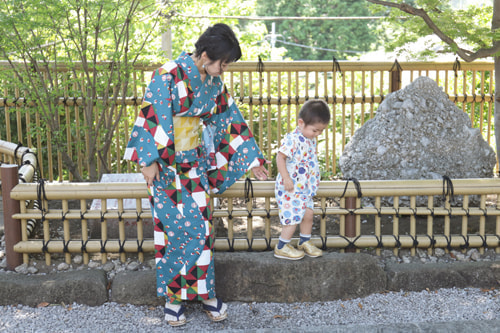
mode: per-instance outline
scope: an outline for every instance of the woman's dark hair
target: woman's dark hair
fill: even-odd
[[[330,120],[330,110],[327,103],[325,101],[317,99],[313,99],[305,102],[301,109],[300,109],[298,117],[303,120],[305,125],[311,125],[317,123],[328,124]]]
[[[228,63],[235,62],[241,58],[241,51],[238,40],[231,28],[227,24],[219,23],[208,28],[199,38],[195,44],[195,54],[200,57],[203,52],[206,52],[209,59],[213,61],[222,60],[222,63]]]

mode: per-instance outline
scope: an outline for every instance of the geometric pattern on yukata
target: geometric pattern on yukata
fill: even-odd
[[[240,122],[234,122],[229,125],[226,136],[220,141],[219,148],[216,154],[217,168],[212,171],[209,171],[211,177],[209,177],[212,187],[217,187],[224,182],[227,172],[230,167],[230,162],[233,158],[233,155],[237,153],[240,145],[251,137],[251,133],[246,123]]]
[[[278,174],[275,185],[275,195],[279,209],[280,223],[283,225],[293,225],[301,223],[307,208],[313,209],[314,205],[313,198],[316,194],[320,179],[320,175],[316,149],[316,139],[309,139],[303,136],[298,127],[293,132],[289,133],[285,136],[279,149],[280,152],[287,156],[286,161],[286,167],[288,172],[294,183],[294,188],[293,192],[289,192],[284,189],[282,174]]]
[[[202,183],[202,178],[198,176],[197,162],[191,163],[177,163],[177,177],[166,188],[160,190],[164,195],[165,201],[170,202],[171,208],[176,207],[177,211],[170,209],[168,213],[175,214],[172,223],[163,224],[160,219],[155,219],[158,233],[158,237],[164,237],[164,242],[155,242],[157,269],[157,292],[159,296],[165,296],[171,303],[175,300],[201,300],[215,297],[213,259],[212,261],[214,238],[213,228],[210,221],[211,217],[211,211],[209,205],[209,197]],[[161,207],[155,206],[155,214],[163,214]],[[158,193],[156,197],[162,197]]]
[[[214,277],[213,250],[213,238],[209,236],[202,253],[194,266],[187,272],[183,269],[180,274],[176,275],[168,285],[167,298],[178,300],[204,300],[216,297],[209,292],[209,286],[214,286],[213,275]],[[213,229],[210,225],[210,229],[213,230]]]

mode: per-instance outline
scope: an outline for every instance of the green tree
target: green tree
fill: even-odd
[[[151,40],[157,30],[156,2],[152,0],[143,1],[135,0],[122,1],[102,0],[85,1],[77,0],[28,0],[24,1],[1,1],[0,8],[0,57],[9,62],[11,70],[2,77],[19,87],[25,98],[35,104],[35,108],[28,108],[27,112],[37,113],[46,127],[36,129],[51,135],[55,151],[61,154],[66,169],[79,181],[89,178],[92,182],[98,179],[97,168],[98,162],[105,173],[108,168],[105,157],[109,154],[115,132],[126,109],[124,98],[130,92],[132,66],[140,60],[141,53]],[[70,123],[70,132],[82,131],[81,137],[87,137],[86,163],[89,167],[87,176],[79,173],[76,158],[71,156],[70,150],[84,149],[84,145],[79,142],[77,147],[67,147],[65,136],[68,131],[67,124],[59,120],[67,100],[61,103],[62,96],[71,96],[74,103],[78,104],[80,119],[84,125],[80,130]],[[67,81],[58,69],[65,68],[72,73],[72,81]],[[21,66],[16,65],[15,61],[21,61]]]
[[[208,1],[204,0],[178,1],[172,1],[166,0],[162,14],[164,18],[162,30],[167,31],[170,27],[171,31],[172,57],[176,57],[181,51],[193,52],[194,48],[194,44],[200,35],[205,31],[207,27],[216,23],[225,23],[232,27],[240,43],[242,50],[242,60],[256,60],[260,54],[269,54],[270,49],[262,46],[260,42],[264,39],[266,32],[265,26],[262,22],[253,20],[242,20],[234,18],[227,18],[232,16],[236,17],[249,16],[254,16],[256,1],[245,1],[237,2],[230,0],[224,0]]]
[[[494,57],[495,67],[495,113],[494,119],[497,154],[498,159],[500,147],[500,109],[500,0],[493,0],[493,5],[475,6],[470,6],[465,9],[455,9],[447,2],[435,0],[393,1],[367,0],[368,2],[378,5],[375,10],[379,10],[380,6],[385,6],[390,9],[390,22],[402,28],[404,33],[395,35],[391,47],[401,46],[408,42],[413,41],[421,37],[433,34],[438,36],[445,48],[444,52],[454,53],[464,60],[468,62],[487,57]]]
[[[286,55],[295,60],[331,60],[333,55],[337,59],[345,59],[370,50],[376,49],[379,44],[381,36],[378,29],[378,22],[367,20],[319,20],[276,20],[275,25],[277,37],[277,46],[284,46],[287,50]],[[363,0],[342,1],[338,0],[329,1],[321,0],[257,0],[257,14],[264,16],[295,17],[356,17],[371,16],[370,12]],[[267,30],[271,32],[272,21],[266,21]]]

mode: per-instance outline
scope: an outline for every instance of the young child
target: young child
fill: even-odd
[[[330,118],[330,111],[328,105],[323,100],[307,100],[299,111],[298,127],[284,137],[276,158],[278,171],[275,187],[275,195],[278,203],[280,220],[282,229],[279,241],[274,250],[274,257],[292,260],[300,260],[306,255],[313,257],[318,257],[322,255],[322,251],[310,242],[313,220],[313,198],[316,194],[320,179],[320,175],[316,149],[317,144],[316,139],[328,125]],[[297,224],[300,224],[300,238],[297,249],[290,244],[291,239],[295,231]]]

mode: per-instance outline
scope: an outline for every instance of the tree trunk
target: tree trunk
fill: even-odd
[[[495,91],[494,114],[495,137],[497,156],[497,161],[499,161],[500,159],[498,158],[500,150],[500,57],[495,55],[494,59]],[[500,29],[500,0],[494,0],[493,11],[492,26],[492,30]],[[493,42],[494,46],[500,44],[499,40]]]

